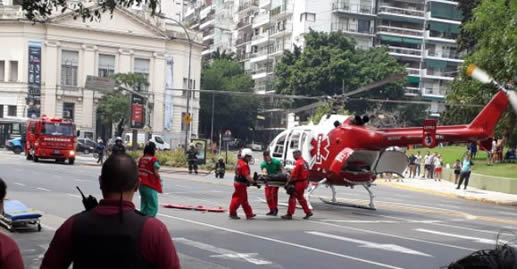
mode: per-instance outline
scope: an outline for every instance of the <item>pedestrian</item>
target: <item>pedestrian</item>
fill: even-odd
[[[100,137],[96,146],[96,151],[98,155],[97,165],[98,164],[100,163],[102,165],[104,161],[104,158],[105,146],[103,141]]]
[[[216,178],[224,178],[225,173],[225,169],[226,167],[224,161],[222,157],[220,157],[215,165],[215,174]]]
[[[192,172],[193,169],[196,175],[197,173],[198,175],[198,165],[197,167],[198,152],[194,144],[190,144],[189,150],[187,152],[187,156],[189,173],[191,174]]]
[[[240,219],[237,214],[237,210],[241,205],[245,213],[247,219],[251,219],[256,216],[253,212],[251,207],[248,202],[247,189],[248,185],[255,183],[251,176],[250,169],[248,164],[251,160],[252,156],[252,152],[251,149],[246,148],[241,150],[241,157],[238,161],[236,169],[235,174],[234,186],[235,190],[232,197],[229,209],[229,215],[231,219]]]
[[[477,149],[477,144],[476,142],[472,142],[470,146],[470,150],[472,158],[472,159],[476,159],[475,158],[477,154],[478,148]]]
[[[441,156],[440,154],[436,154],[436,155],[434,158],[434,180],[437,181],[441,181],[442,169],[442,161]]]
[[[180,269],[179,259],[167,227],[158,219],[145,216],[136,210],[132,202],[134,194],[139,188],[138,172],[137,163],[126,153],[112,154],[104,163],[99,180],[103,198],[96,207],[88,211],[84,211],[67,219],[56,232],[45,255],[41,265],[41,269],[61,269],[68,268],[72,262],[74,268],[155,268]]]
[[[430,152],[428,151],[425,156],[424,159],[424,178],[430,178],[430,172],[432,157],[430,154]]]
[[[0,231],[0,268],[13,269],[23,269],[24,265],[20,251],[15,241]],[[6,195],[7,187],[6,183],[0,177],[0,210],[3,211],[4,205],[4,200]]]
[[[261,163],[260,167],[263,174],[269,176],[274,176],[279,174],[283,172],[283,166],[281,162],[276,158],[272,158],[269,151],[264,151],[263,154],[264,161]],[[278,212],[278,191],[279,187],[265,185],[265,195],[268,206],[270,211],[265,215],[272,216],[277,216]]]
[[[495,137],[492,141],[492,145],[490,151],[488,165],[492,165],[496,163],[495,162],[497,158],[496,154],[497,152],[497,141]]]
[[[419,150],[415,156],[416,158],[415,162],[416,168],[416,174],[419,178],[420,177],[421,169],[422,159],[422,157]]]
[[[313,214],[308,206],[308,204],[304,197],[304,192],[307,187],[309,183],[309,171],[308,164],[303,160],[300,149],[295,149],[293,152],[293,156],[295,160],[295,166],[290,175],[287,184],[294,184],[294,192],[291,193],[289,198],[287,214],[281,217],[283,219],[291,220],[296,208],[296,199],[302,207],[306,215],[303,219],[309,219]]]
[[[435,171],[435,164],[436,158],[438,154],[438,153],[435,152],[435,153],[431,155],[430,166],[429,171],[430,169],[430,179],[434,179],[435,177],[434,173]]]
[[[158,159],[155,157],[156,145],[152,142],[150,142],[145,146],[143,155],[138,162],[138,175],[140,182],[139,192],[141,199],[141,205],[140,210],[145,216],[156,217],[158,210],[158,193],[162,193],[162,184],[159,172],[160,166]]]
[[[125,152],[126,150],[121,137],[117,137],[115,140],[115,144],[112,146],[111,150],[112,154],[126,153]]]
[[[459,183],[457,182],[461,171],[461,165],[460,160],[456,160],[456,161],[453,168],[454,170],[454,174],[455,178],[454,183],[455,184]]]
[[[458,184],[456,189],[460,189],[460,187],[464,180],[464,189],[465,191],[467,187],[469,182],[470,174],[471,176],[472,167],[474,164],[471,160],[470,155],[467,153],[464,157]]]
[[[416,156],[413,154],[411,154],[409,158],[409,178],[413,178],[416,177]]]

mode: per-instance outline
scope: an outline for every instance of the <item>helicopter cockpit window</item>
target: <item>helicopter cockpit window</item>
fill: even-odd
[[[298,132],[294,133],[293,133],[290,140],[290,149],[300,149],[299,145],[300,133]]]
[[[308,134],[307,135],[307,131],[304,131],[302,134],[301,142],[300,143],[300,147],[301,145],[300,150],[302,150],[303,152],[304,148]]]
[[[286,140],[286,134],[284,134],[279,137],[276,143],[272,156],[274,157],[281,158],[283,157],[285,140]]]

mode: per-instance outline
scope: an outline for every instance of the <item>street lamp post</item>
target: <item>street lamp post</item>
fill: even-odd
[[[192,41],[188,32],[188,31],[184,25],[177,20],[160,14],[160,15],[157,16],[163,19],[172,21],[179,25],[184,31],[187,37],[187,39],[189,43],[189,49],[188,70],[187,85],[188,89],[186,95],[187,99],[186,108],[186,115],[189,116],[190,114],[190,96],[192,88],[191,77],[191,67],[192,45]],[[186,121],[185,136],[184,143],[184,147],[185,153],[188,149],[188,140],[190,129],[190,121]],[[190,117],[190,120],[192,120],[192,117]]]

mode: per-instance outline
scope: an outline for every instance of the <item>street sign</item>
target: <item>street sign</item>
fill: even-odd
[[[189,114],[185,114],[183,117],[183,121],[186,123],[191,123],[192,121],[192,116]]]
[[[86,80],[85,87],[87,89],[102,91],[106,92],[114,89],[116,84],[115,80],[108,78],[88,75]]]
[[[145,120],[144,99],[140,96],[133,94],[131,98],[131,120],[130,122],[131,128],[143,128],[145,124]]]
[[[222,138],[222,139],[224,142],[228,142],[232,141],[232,134],[230,130],[226,130]]]

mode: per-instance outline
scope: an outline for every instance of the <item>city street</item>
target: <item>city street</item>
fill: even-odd
[[[304,213],[298,208],[292,221],[285,221],[277,217],[264,216],[267,211],[263,189],[249,188],[249,200],[257,216],[256,220],[229,220],[227,213],[205,213],[194,211],[160,208],[159,217],[168,227],[176,246],[183,268],[401,268],[440,268],[476,250],[494,247],[496,235],[503,228],[517,230],[517,208],[437,196],[393,188],[384,184],[372,187],[376,195],[377,211],[354,208],[337,207],[322,203],[317,196],[330,197],[331,191],[323,186],[317,190],[312,200],[315,216],[309,220],[302,220]],[[101,198],[97,179],[100,173],[100,166],[94,165],[93,157],[81,156],[73,166],[46,162],[36,163],[2,149],[0,153],[0,175],[8,185],[8,198],[19,200],[42,213],[43,231],[37,232],[9,233],[6,229],[1,230],[15,239],[20,246],[26,268],[39,268],[43,255],[55,231],[65,219],[82,210],[80,196],[74,186],[79,186],[85,193]],[[161,203],[170,203],[227,208],[233,191],[233,174],[227,174],[224,179],[217,179],[212,175],[193,175],[163,170],[164,192],[159,198]],[[350,202],[366,204],[368,196],[364,189],[337,188],[339,197]],[[280,214],[285,214],[287,195],[280,189]],[[139,207],[138,194],[133,202]],[[239,209],[240,216],[244,217],[243,211]]]

